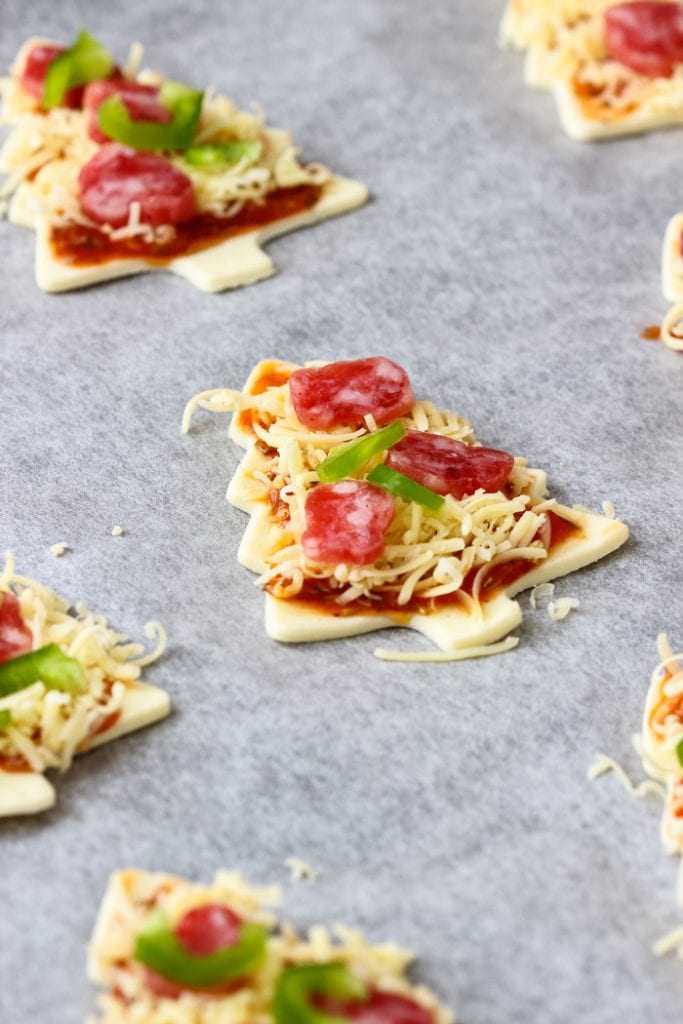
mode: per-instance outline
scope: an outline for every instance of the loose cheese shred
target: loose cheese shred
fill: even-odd
[[[469,647],[449,652],[443,651],[405,652],[382,648],[378,648],[373,652],[377,658],[388,661],[412,663],[429,662],[452,662],[495,655],[511,650],[518,646],[519,641],[517,637],[510,636],[499,642],[486,645]]]
[[[538,585],[531,590],[530,595],[530,604],[532,608],[536,608],[538,600],[545,597],[550,597],[553,595],[555,588],[555,584],[551,582],[547,582]]]
[[[607,518],[614,519],[616,518],[616,512],[613,504],[610,500],[606,500],[602,502],[602,507],[603,513]]]
[[[320,872],[309,864],[304,860],[295,856],[288,856],[285,861],[285,865],[288,869],[292,880],[297,881],[309,880],[314,881],[320,877]]]
[[[623,767],[614,759],[604,754],[598,754],[593,764],[588,771],[588,778],[592,781],[609,772],[613,772],[619,780],[628,793],[637,799],[644,799],[650,796],[655,796],[663,800],[665,799],[665,792],[662,785],[652,780],[645,780],[636,785],[632,782]]]
[[[61,557],[70,549],[66,542],[58,542],[50,546],[50,550],[51,554],[55,557]]]
[[[426,601],[458,592],[458,600],[475,615],[481,617],[481,601],[487,575],[493,568],[510,560],[528,560],[530,568],[547,557],[548,523],[546,514],[555,504],[545,500],[545,473],[527,468],[525,460],[517,457],[506,492],[486,493],[481,490],[460,500],[447,496],[440,510],[435,512],[397,497],[394,520],[386,533],[385,554],[372,565],[323,565],[307,560],[300,541],[305,527],[305,501],[310,489],[318,484],[317,468],[335,447],[370,432],[372,422],[356,430],[312,431],[299,424],[289,398],[288,382],[255,395],[226,388],[203,391],[188,402],[181,422],[185,434],[198,406],[214,412],[248,413],[255,442],[250,451],[249,488],[253,487],[253,501],[277,502],[281,514],[274,516],[264,557],[266,563],[256,583],[281,598],[297,597],[307,580],[324,580],[340,607],[357,600],[388,598],[400,609],[415,599]],[[417,402],[405,420],[407,429],[420,429],[476,445],[470,424],[451,411],[439,411],[431,402]],[[470,595],[460,588],[471,570],[475,570]],[[383,460],[383,453],[368,463],[368,470]]]
[[[90,948],[89,971],[92,980],[106,989],[100,1000],[100,1014],[88,1024],[273,1024],[271,1005],[275,980],[285,966],[309,963],[344,963],[367,984],[382,991],[405,995],[432,1013],[435,1024],[453,1024],[454,1016],[426,986],[412,984],[406,974],[414,954],[390,942],[374,946],[359,932],[341,925],[311,927],[307,934],[300,934],[288,922],[278,922],[269,907],[281,900],[278,888],[253,889],[236,873],[219,872],[211,886],[195,885],[173,876],[130,870],[116,873],[111,879]],[[270,929],[264,963],[233,993],[208,995],[186,991],[177,1000],[155,996],[146,985],[144,973],[132,958],[134,940],[153,907],[164,911],[172,926],[189,910],[211,903],[228,904],[246,921],[261,923]]]
[[[119,525],[113,525],[111,532],[112,537],[119,537],[124,535],[124,529]]]
[[[0,575],[0,592],[11,592],[18,598],[22,617],[32,633],[33,650],[53,643],[58,644],[66,654],[79,660],[87,679],[87,692],[78,694],[47,690],[41,682],[0,699],[0,711],[11,710],[11,727],[0,733],[0,768],[3,758],[22,757],[33,771],[40,772],[51,766],[66,771],[75,753],[85,748],[107,719],[120,713],[127,691],[139,679],[142,668],[161,656],[166,642],[165,631],[159,623],[147,624],[147,636],[156,640],[153,650],[146,654],[143,645],[129,642],[126,637],[112,630],[103,616],[92,613],[80,603],[72,610],[69,602],[38,582],[16,574],[12,555],[8,552],[4,569]]]
[[[575,598],[563,597],[548,603],[548,613],[550,618],[554,621],[561,621],[567,617],[571,611],[579,606],[580,602]]]
[[[39,218],[45,217],[53,224],[75,223],[96,227],[117,240],[138,236],[151,243],[167,241],[173,230],[168,224],[156,227],[140,222],[139,204],[131,204],[131,216],[128,225],[117,229],[92,223],[83,213],[79,199],[78,176],[80,169],[98,150],[98,145],[88,136],[86,111],[57,108],[44,112],[39,111],[37,101],[25,92],[17,79],[24,58],[18,57],[13,70],[13,77],[3,81],[0,122],[13,126],[0,151],[0,170],[8,176],[0,188],[0,198],[15,194],[9,212],[10,219],[33,227]],[[239,109],[230,98],[206,90],[194,143],[210,143],[231,140],[260,141],[261,153],[255,164],[243,160],[220,171],[207,171],[187,163],[180,154],[171,159],[192,181],[198,210],[223,217],[234,216],[246,202],[262,203],[270,192],[303,184],[324,185],[331,179],[328,170],[319,164],[301,164],[291,133],[266,126],[262,111],[249,112]],[[141,44],[134,42],[124,72],[125,78],[145,84],[163,85],[163,76],[146,70],[138,71],[143,52]]]

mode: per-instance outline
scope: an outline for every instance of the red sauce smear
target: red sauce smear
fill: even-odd
[[[643,329],[639,337],[648,341],[658,341],[661,337],[661,329],[659,325],[652,325]]]
[[[376,599],[360,598],[341,606],[337,600],[341,591],[331,588],[327,580],[306,579],[298,596],[287,599],[303,603],[309,607],[337,617],[343,617],[359,613],[391,613],[396,615],[429,614],[441,608],[462,603],[460,593],[471,594],[474,579],[481,566],[469,572],[460,590],[433,598],[422,598],[414,594],[407,604],[398,605],[398,591],[383,592],[378,594]],[[531,571],[533,566],[528,559],[512,559],[492,568],[485,577],[480,594],[480,599],[483,603]],[[572,537],[582,536],[581,528],[550,510],[548,514],[551,530],[548,552],[552,551]],[[267,584],[265,590],[273,592],[274,584]]]
[[[0,754],[0,771],[15,773],[34,772],[32,768],[22,755],[18,754],[4,755]]]
[[[281,386],[288,382],[292,371],[273,362],[268,368],[264,367],[263,371],[253,384],[249,393],[253,395],[263,394],[268,388]],[[256,410],[247,409],[240,411],[237,415],[237,423],[240,428],[246,431],[253,432],[253,424],[258,415]],[[266,448],[262,441],[256,442]]]
[[[77,224],[70,224],[52,229],[50,240],[55,258],[61,262],[74,266],[98,265],[112,260],[129,258],[142,259],[153,265],[163,265],[175,258],[198,252],[226,239],[306,211],[316,205],[322,192],[321,186],[300,185],[290,188],[278,189],[268,194],[262,203],[248,202],[232,217],[219,217],[205,212],[175,226],[175,236],[163,242],[146,242],[139,236],[115,241],[99,228]]]
[[[638,104],[634,102],[627,103],[621,106],[612,106],[602,98],[606,87],[582,81],[575,77],[572,81],[572,88],[585,116],[605,122],[614,122],[626,117],[638,109]],[[617,86],[616,95],[620,94],[625,86],[625,82]]]

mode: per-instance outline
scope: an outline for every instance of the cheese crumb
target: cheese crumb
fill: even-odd
[[[548,605],[548,614],[553,621],[560,621],[566,618],[573,609],[578,607],[580,603],[577,598],[560,598],[555,601],[551,601]]]
[[[537,585],[533,588],[530,594],[530,605],[534,610],[537,606],[537,600],[544,597],[550,597],[554,594],[555,587],[554,583],[548,582]]]
[[[290,876],[293,881],[311,880],[312,881],[317,880],[320,876],[320,872],[302,859],[295,856],[290,856],[285,859],[284,863],[290,872]]]
[[[608,500],[602,502],[602,507],[603,513],[607,518],[612,519],[616,519],[616,512],[613,504]]]
[[[124,529],[119,525],[114,525],[111,531],[111,536],[118,537],[124,535]]]
[[[55,557],[62,557],[69,549],[69,545],[65,542],[58,542],[50,546],[50,550],[51,554]]]

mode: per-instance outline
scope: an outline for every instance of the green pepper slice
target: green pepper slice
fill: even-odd
[[[679,763],[683,768],[683,738],[678,743],[676,747],[676,752]]]
[[[368,481],[381,487],[392,494],[422,505],[432,511],[437,512],[444,506],[444,497],[406,476],[385,465],[378,465],[367,477]]]
[[[6,730],[12,723],[12,717],[10,709],[5,709],[0,712],[0,731]]]
[[[237,140],[221,143],[210,143],[190,146],[183,155],[185,160],[194,167],[206,172],[219,172],[242,161],[250,165],[257,163],[262,151],[262,143],[257,140]]]
[[[98,107],[98,122],[101,129],[108,137],[123,144],[142,151],[184,150],[190,147],[200,115],[204,93],[176,82],[167,81],[161,86],[160,101],[172,114],[171,120],[167,123],[132,119],[122,99],[117,94],[109,97]]]
[[[317,468],[317,474],[322,483],[336,482],[353,473],[373,456],[393,446],[406,435],[406,427],[402,421],[396,420],[390,425],[350,442],[340,446],[331,453]]]
[[[134,959],[166,978],[178,984],[197,989],[207,988],[242,977],[259,966],[265,955],[268,929],[258,924],[246,923],[241,926],[239,941],[233,945],[204,956],[196,956],[187,952],[170,926],[166,916],[160,909],[151,912],[143,928],[136,938],[134,949]]]
[[[361,1001],[367,997],[367,989],[363,982],[344,963],[328,964],[309,964],[293,966],[283,970],[277,982],[272,1009],[277,1024],[348,1024],[348,1019],[321,1011],[311,1005],[311,997],[317,995],[327,996],[339,1001]]]
[[[42,682],[48,690],[60,690],[74,695],[87,691],[87,680],[81,663],[76,659],[66,655],[58,645],[50,644],[42,648],[20,655],[0,665],[0,697],[4,697],[26,688],[37,682]]]
[[[70,89],[108,76],[115,65],[111,55],[98,40],[85,31],[81,31],[72,46],[57,56],[49,66],[44,80],[42,104],[44,108],[49,109],[59,106]]]

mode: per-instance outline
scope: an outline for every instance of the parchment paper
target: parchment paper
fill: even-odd
[[[159,617],[169,629],[169,653],[147,676],[171,692],[176,712],[169,722],[90,754],[58,781],[59,806],[41,818],[0,824],[0,1020],[5,1024],[75,1024],[94,1006],[95,994],[85,979],[85,947],[109,871],[129,864],[207,879],[220,866],[240,867],[253,882],[284,881],[287,916],[301,925],[338,919],[421,952],[416,974],[455,1007],[463,1024],[634,1024],[671,1019],[683,1001],[683,966],[673,958],[654,960],[649,945],[679,919],[674,903],[675,865],[658,846],[658,804],[631,801],[612,777],[590,785],[585,771],[598,749],[615,754],[638,776],[629,738],[638,727],[660,628],[681,645],[681,356],[638,337],[666,311],[659,284],[659,250],[667,219],[683,205],[680,180],[681,131],[588,146],[562,136],[550,97],[524,88],[520,57],[495,48],[499,3],[314,0],[169,0],[119,4],[3,0],[0,45],[3,66],[32,33],[68,40],[85,25],[124,59],[131,40],[147,44],[146,62],[181,80],[264,102],[271,123],[291,128],[307,156],[368,183],[375,199],[366,209],[272,243],[279,276],[238,292],[208,297],[175,277],[150,275],[61,296],[42,295],[33,282],[33,237],[22,229],[1,223],[2,283],[2,546],[14,550],[20,570],[109,615],[114,625],[140,638],[145,620]],[[416,650],[427,642],[399,631],[317,646],[278,646],[264,635],[262,597],[234,558],[246,517],[223,500],[238,454],[227,439],[228,418],[199,413],[189,438],[178,432],[184,402],[200,388],[240,385],[257,358],[349,358],[384,353],[406,365],[418,393],[473,419],[478,437],[547,469],[557,497],[597,508],[608,498],[633,529],[630,544],[609,560],[559,583],[557,594],[579,597],[581,608],[560,624],[527,604],[519,649],[502,657],[450,666],[383,665],[371,655],[378,642]],[[290,853],[306,858],[324,873],[316,884],[289,885],[283,862]],[[48,548],[61,539],[73,549],[57,561]]]

